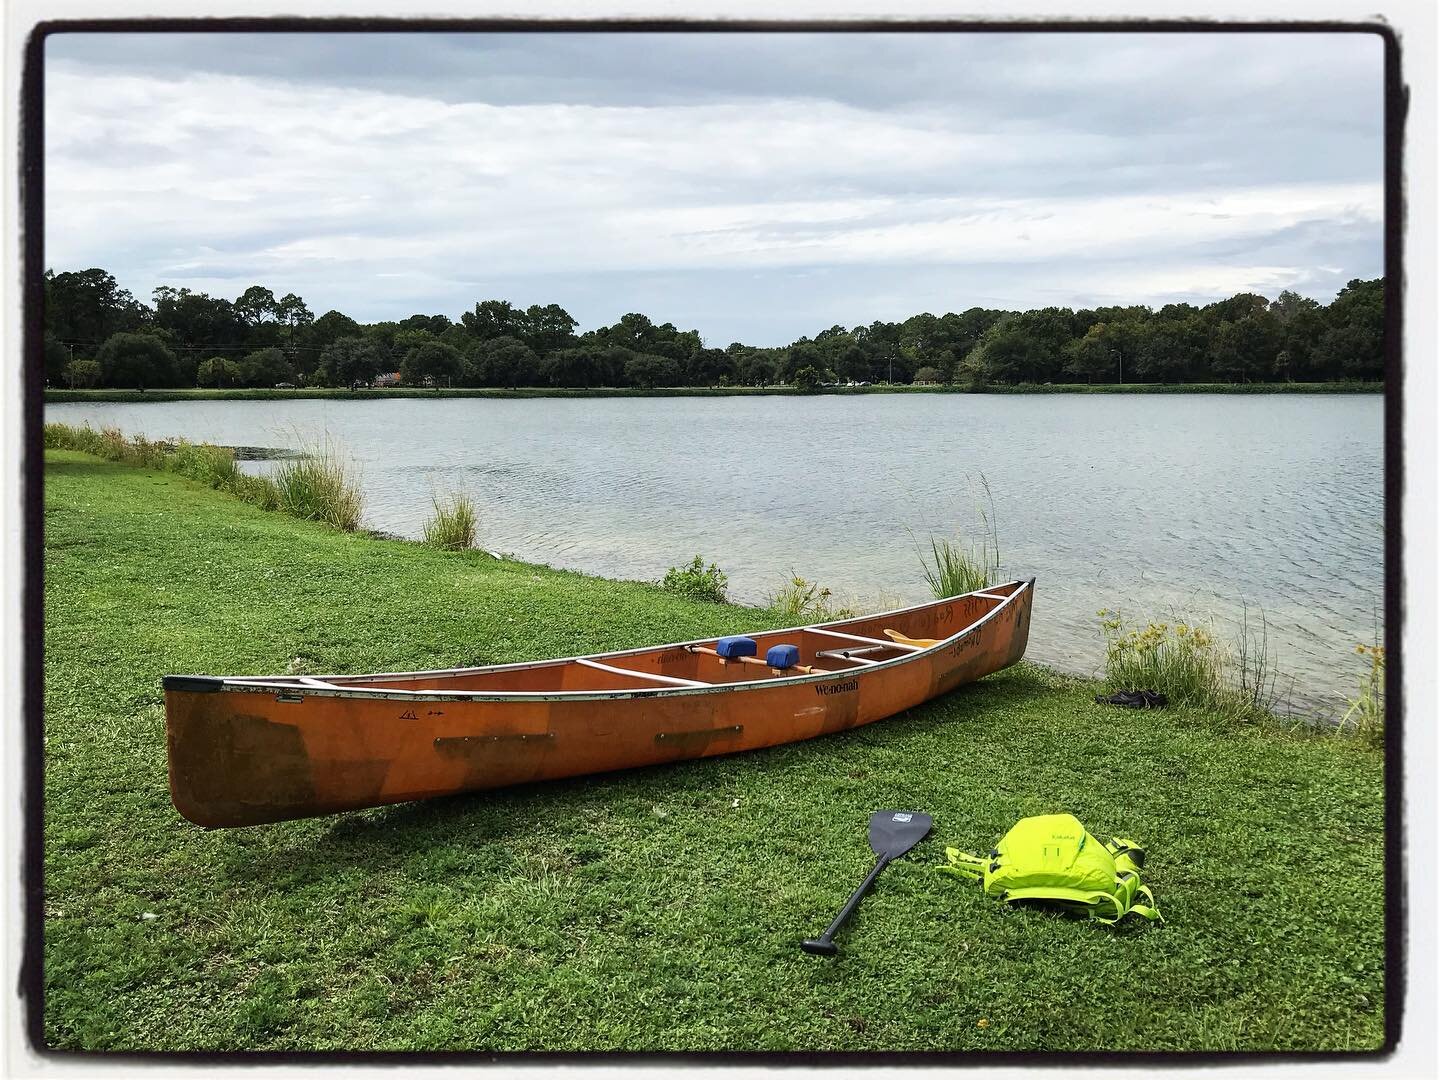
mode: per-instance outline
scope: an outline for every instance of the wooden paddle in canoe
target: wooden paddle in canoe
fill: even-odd
[[[207,828],[251,825],[457,793],[767,747],[836,732],[894,715],[1017,662],[1027,646],[1034,578],[895,611],[811,626],[557,660],[474,668],[355,676],[166,676],[164,683],[172,801],[183,816]]]

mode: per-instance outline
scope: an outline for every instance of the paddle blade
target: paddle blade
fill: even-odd
[[[869,827],[869,843],[875,853],[893,860],[906,853],[928,834],[932,826],[932,817],[925,813],[909,811],[886,810],[874,813],[871,817]]]

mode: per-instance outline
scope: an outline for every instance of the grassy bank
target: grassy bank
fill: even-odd
[[[45,1034],[63,1049],[1074,1050],[1367,1049],[1380,1044],[1383,1020],[1382,759],[1348,740],[1281,734],[1181,708],[1136,714],[1093,705],[1094,686],[1024,665],[869,728],[770,751],[243,830],[204,831],[181,820],[168,801],[160,679],[165,673],[354,672],[525,660],[758,628],[773,617],[752,609],[688,602],[653,588],[349,533],[261,510],[186,479],[65,451],[46,452]],[[1133,836],[1151,851],[1147,871],[1167,924],[1116,931],[1035,911],[1009,910],[934,870],[946,844],[982,852],[1020,815],[1072,810],[1097,833]],[[883,876],[829,962],[801,954],[797,941],[820,930],[871,864],[863,827],[870,811],[894,804],[933,812],[936,832]]]
[[[129,402],[199,400],[277,400],[303,398],[340,399],[472,397],[476,398],[798,396],[815,396],[790,387],[759,387],[596,388],[592,389],[528,388],[506,389],[468,388],[423,389],[396,387],[356,391],[329,388],[285,389],[160,389],[143,391],[114,389],[86,390],[46,389],[43,398],[48,403],[75,402]],[[1383,392],[1384,384],[1369,382],[1322,383],[1176,384],[1023,384],[975,389],[959,386],[893,386],[829,387],[818,392],[829,395],[990,393],[1000,394],[1137,393],[1183,394],[1204,393],[1336,393]]]

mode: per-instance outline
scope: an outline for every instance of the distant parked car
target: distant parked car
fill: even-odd
[[[288,382],[281,382],[276,384],[274,388],[279,389],[294,389],[296,388],[295,384]]]

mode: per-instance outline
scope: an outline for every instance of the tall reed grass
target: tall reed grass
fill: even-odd
[[[358,528],[363,508],[363,501],[354,467],[344,459],[333,441],[327,439],[307,447],[300,456],[282,460],[270,477],[276,488],[279,510],[297,517],[320,521],[345,531],[354,531]]]
[[[978,540],[957,535],[955,538],[930,536],[928,556],[912,533],[924,576],[936,598],[945,598],[982,589],[1000,581],[1000,550],[993,495],[984,474],[979,478],[985,500],[977,505],[980,524]]]
[[[1367,658],[1367,665],[1360,679],[1357,696],[1347,700],[1349,707],[1337,725],[1337,731],[1356,736],[1367,746],[1378,749],[1384,746],[1386,725],[1385,702],[1385,649],[1377,642],[1370,645],[1356,645],[1356,653]]]
[[[456,492],[443,499],[438,495],[432,496],[433,514],[423,525],[422,534],[424,543],[447,550],[463,550],[475,547],[477,514],[473,498],[466,492]]]

